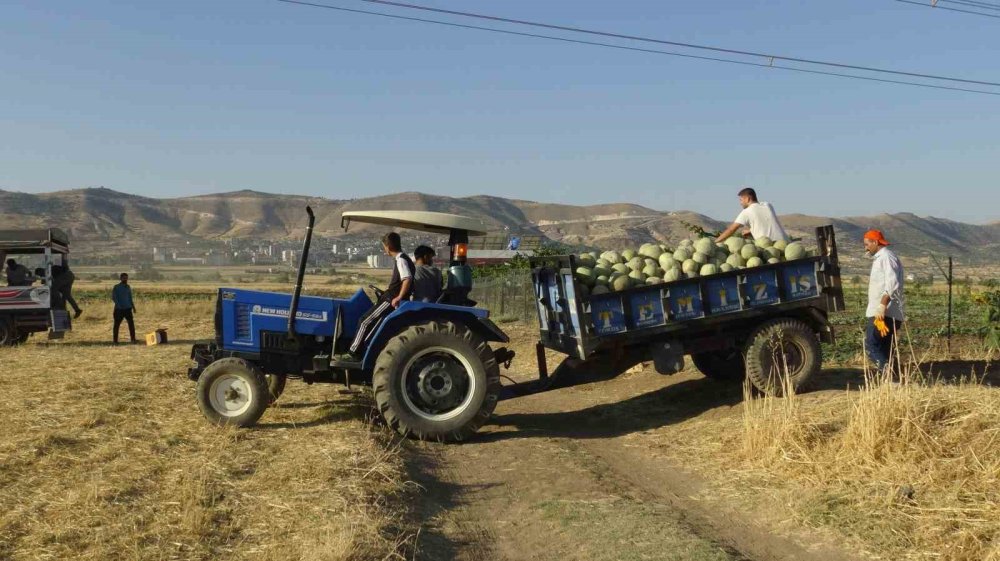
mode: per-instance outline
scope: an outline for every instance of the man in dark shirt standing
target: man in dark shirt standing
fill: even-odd
[[[431,247],[420,245],[414,251],[415,268],[413,290],[413,301],[426,302],[436,302],[441,295],[443,282],[440,270],[432,264],[436,253]]]
[[[136,343],[134,320],[134,313],[135,309],[133,298],[132,291],[128,284],[128,274],[122,273],[120,276],[120,283],[113,288],[112,295],[112,299],[114,303],[114,316],[113,343],[118,344],[120,326],[123,320],[127,321],[131,343]]]
[[[355,337],[349,350],[351,355],[358,356],[362,348],[375,332],[378,324],[405,300],[409,299],[413,285],[414,263],[401,249],[401,240],[398,233],[392,232],[382,237],[383,251],[394,259],[393,273],[388,287],[381,295],[378,302],[368,312],[362,319]]]

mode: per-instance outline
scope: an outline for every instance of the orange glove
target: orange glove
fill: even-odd
[[[874,323],[875,327],[883,338],[889,334],[889,330],[884,320],[880,318],[875,318]]]

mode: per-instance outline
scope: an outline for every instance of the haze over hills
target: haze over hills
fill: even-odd
[[[174,243],[217,242],[228,238],[285,239],[302,237],[305,223],[304,207],[311,204],[317,216],[316,235],[326,237],[341,237],[340,213],[347,210],[422,210],[462,214],[482,219],[492,230],[544,235],[553,241],[611,249],[637,245],[652,240],[671,243],[689,235],[684,221],[715,231],[723,228],[739,209],[720,203],[720,214],[727,216],[723,221],[687,211],[659,211],[638,205],[619,203],[585,206],[544,203],[487,196],[456,198],[409,192],[376,197],[345,200],[243,191],[170,199],[158,199],[126,194],[101,187],[36,194],[0,191],[0,229],[54,226],[68,231],[78,251],[99,251],[114,248],[137,248]],[[793,236],[811,237],[816,226],[834,224],[841,244],[855,245],[865,230],[875,227],[883,230],[901,254],[919,255],[926,252],[949,253],[977,260],[1000,248],[1000,220],[982,226],[901,213],[862,217],[830,218],[795,214],[782,216],[782,221]],[[363,234],[377,227],[358,224],[350,229],[352,234]]]

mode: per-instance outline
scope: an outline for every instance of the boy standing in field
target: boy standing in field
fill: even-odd
[[[114,303],[114,315],[113,340],[114,344],[118,344],[120,326],[123,320],[127,321],[131,343],[136,343],[134,320],[134,314],[135,308],[133,300],[132,290],[128,284],[128,274],[123,272],[120,276],[120,283],[113,288],[112,295],[112,299]]]

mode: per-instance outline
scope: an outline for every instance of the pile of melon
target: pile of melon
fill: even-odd
[[[764,265],[805,258],[816,254],[814,250],[807,249],[801,242],[772,241],[767,238],[760,238],[750,241],[737,237],[732,237],[717,245],[712,238],[702,237],[695,239],[683,239],[674,251],[665,245],[649,243],[643,245],[637,250],[611,251],[582,253],[577,258],[578,267],[575,271],[575,276],[581,288],[589,294],[595,295],[624,290],[641,285],[650,285],[756,267]]]

